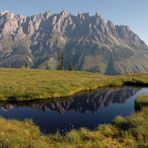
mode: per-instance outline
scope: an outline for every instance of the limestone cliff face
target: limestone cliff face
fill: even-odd
[[[6,12],[0,13],[0,67],[22,67],[26,65],[32,68],[43,68],[56,69],[58,62],[58,58],[63,50],[64,52],[64,62],[65,68],[68,68],[70,64],[73,64],[77,70],[83,70],[97,72],[95,71],[110,74],[119,74],[139,72],[148,72],[148,48],[146,44],[133,32],[132,32],[128,26],[121,26],[113,24],[111,21],[105,22],[98,14],[91,16],[87,13],[79,14],[75,16],[70,13],[64,11],[58,14],[53,14],[49,11],[42,14],[35,15],[28,17],[12,14],[14,13]]]

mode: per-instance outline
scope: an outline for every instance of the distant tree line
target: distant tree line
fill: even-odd
[[[65,70],[64,67],[64,51],[63,49],[59,57],[58,58],[58,63],[57,70]],[[66,70],[74,71],[75,70],[75,66],[71,63],[70,63],[68,68]]]
[[[71,62],[67,68],[65,68],[64,61],[64,51],[63,49],[60,55],[59,54],[58,61],[57,70],[65,70],[74,71],[75,69],[75,67]],[[30,68],[29,63],[26,62],[23,67],[24,68],[29,68],[29,66]],[[47,64],[45,67],[45,69],[49,69],[49,65]]]

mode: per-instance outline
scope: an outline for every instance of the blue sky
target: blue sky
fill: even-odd
[[[72,12],[73,14],[77,14],[77,12],[90,12],[90,14],[95,14],[95,12],[97,12],[105,18],[105,20],[109,19],[115,23],[116,24],[121,24],[130,26],[131,29],[135,32],[148,44],[148,0],[0,0],[0,11],[4,11],[7,10],[16,13],[20,13],[23,15],[28,16],[34,14],[35,14],[49,10],[54,13],[57,13],[63,10],[66,10]]]

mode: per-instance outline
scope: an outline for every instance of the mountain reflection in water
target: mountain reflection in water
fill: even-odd
[[[61,131],[62,130],[67,131],[71,129],[71,126],[77,129],[82,127],[86,127],[90,129],[94,129],[98,124],[107,123],[111,122],[113,118],[119,115],[126,116],[130,114],[134,111],[134,103],[135,99],[134,95],[139,92],[141,88],[124,87],[120,88],[105,88],[99,89],[94,92],[90,92],[82,93],[76,96],[71,97],[64,100],[58,101],[47,101],[39,102],[13,103],[0,103],[0,116],[10,119],[14,118],[19,120],[23,120],[27,118],[32,120],[40,127],[41,131],[48,133],[53,133],[57,131],[57,130]]]
[[[112,103],[123,103],[125,102],[139,90],[138,88],[134,88],[134,89],[129,87],[126,87],[122,88],[110,88],[100,89],[95,92],[90,92],[69,98],[65,100],[59,101],[53,101],[35,102],[37,101],[31,102],[22,103],[12,104],[0,104],[0,109],[6,111],[8,111],[14,108],[27,106],[38,110],[47,111],[56,111],[62,114],[62,113],[66,112],[70,110],[74,110],[75,112],[86,113],[87,111],[96,112],[101,105],[105,106],[106,107],[110,105]]]

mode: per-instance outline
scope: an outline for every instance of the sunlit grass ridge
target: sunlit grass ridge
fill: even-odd
[[[125,75],[123,76],[106,76],[98,73],[80,72],[75,71],[71,72],[67,71],[54,71],[42,70],[20,69],[0,69],[0,100],[3,101],[3,100],[16,101],[40,99],[51,99],[59,97],[66,97],[72,95],[81,91],[93,90],[99,88],[99,87],[112,86],[130,85],[138,84],[147,85],[148,83],[148,74]]]

